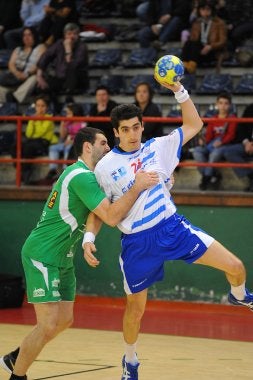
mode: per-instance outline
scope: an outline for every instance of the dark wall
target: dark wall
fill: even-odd
[[[247,268],[248,276],[248,286],[252,290],[253,276],[253,240],[252,217],[252,208],[242,207],[179,206],[177,211],[183,214],[195,224],[208,232],[243,260]],[[166,262],[165,279],[150,288],[149,293],[150,298],[185,300],[197,300],[215,302],[222,301],[229,289],[223,273],[213,269],[197,265],[189,265],[182,262]],[[97,254],[101,262],[98,268],[90,268],[83,259],[81,247],[75,259],[76,264],[77,290],[79,294],[85,294],[105,296],[124,296],[120,271],[118,264],[118,255],[120,251],[120,234],[118,230],[104,225],[96,243],[98,249]],[[20,258],[20,253],[22,245],[30,231],[35,226],[43,207],[43,201],[0,201],[0,210],[1,220],[0,231],[1,235],[0,258],[0,273],[23,274]]]

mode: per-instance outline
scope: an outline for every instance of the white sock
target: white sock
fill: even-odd
[[[131,363],[129,364],[136,365],[138,363],[138,359],[136,353],[136,343],[132,344],[129,344],[125,343],[125,358],[126,362]]]
[[[245,287],[245,281],[244,283],[238,286],[232,286],[231,284],[231,292],[234,297],[239,300],[243,300],[244,299],[246,294]]]

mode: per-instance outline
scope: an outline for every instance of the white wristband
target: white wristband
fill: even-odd
[[[95,235],[91,232],[85,232],[83,239],[83,241],[82,245],[88,242],[90,242],[94,243],[95,239]]]
[[[182,84],[179,90],[180,91],[178,91],[174,93],[175,97],[175,99],[176,99],[178,103],[182,103],[189,99],[189,95],[187,90],[185,89],[183,85]]]

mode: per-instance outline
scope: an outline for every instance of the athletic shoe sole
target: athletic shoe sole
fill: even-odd
[[[10,374],[12,373],[12,372],[8,366],[6,364],[3,358],[4,357],[0,357],[0,367],[1,367]]]

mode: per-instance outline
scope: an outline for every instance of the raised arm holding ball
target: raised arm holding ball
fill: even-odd
[[[228,297],[229,303],[246,306],[253,310],[253,295],[245,289],[246,273],[243,263],[234,255],[212,237],[201,229],[191,224],[184,216],[177,213],[176,207],[171,199],[169,182],[172,174],[179,162],[182,145],[191,139],[201,130],[203,123],[187,91],[180,82],[168,80],[173,75],[168,71],[174,68],[169,57],[167,75],[160,76],[156,69],[155,78],[163,86],[174,92],[175,100],[181,105],[183,122],[181,126],[166,136],[151,139],[142,144],[141,140],[143,129],[142,115],[140,109],[134,105],[125,104],[117,106],[112,110],[111,119],[115,135],[119,140],[119,145],[113,148],[96,166],[95,173],[97,179],[109,199],[113,202],[127,192],[133,181],[136,173],[140,170],[157,171],[159,175],[159,183],[152,188],[142,192],[127,215],[117,226],[122,232],[121,244],[122,252],[119,259],[127,301],[123,321],[123,333],[125,344],[125,353],[122,360],[123,371],[121,380],[138,380],[138,370],[139,364],[136,344],[147,299],[148,290],[150,286],[163,279],[165,261],[182,260],[189,264],[193,263],[212,267],[223,271],[230,285],[230,291]],[[90,265],[96,266],[94,239],[98,230],[94,218],[88,218],[87,225],[87,239],[85,245],[85,258]],[[93,240],[89,243],[89,236]]]

